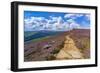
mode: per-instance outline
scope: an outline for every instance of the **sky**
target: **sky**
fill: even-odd
[[[24,30],[27,31],[38,31],[42,30],[57,31],[66,31],[74,29],[90,29],[90,14],[82,13],[68,13],[54,12],[48,12],[34,11],[24,11]]]

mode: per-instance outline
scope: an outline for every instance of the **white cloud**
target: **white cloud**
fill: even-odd
[[[71,23],[75,21],[72,19],[67,19],[69,20],[65,20],[69,23]]]
[[[79,28],[80,28],[80,24],[76,23],[74,19],[69,19],[67,20],[68,26],[69,31],[70,29]]]
[[[24,20],[25,26],[25,30],[35,30],[33,31],[38,30],[54,30],[58,31],[69,30],[75,28],[79,28],[80,26],[80,25],[76,23],[73,19],[70,19],[66,21],[65,22],[61,16],[57,17],[50,16],[50,18],[49,19],[42,17],[31,17]]]
[[[65,16],[65,18],[69,18],[73,16],[75,14],[65,14],[64,18]]]
[[[68,18],[75,19],[75,18],[83,16],[83,14],[75,14],[71,13],[73,14],[65,14],[64,18]]]
[[[28,18],[24,20],[25,26],[25,30],[39,30],[37,28],[42,29],[43,26],[42,25],[43,25],[42,22],[42,21],[46,19],[43,17],[30,17],[32,18]],[[41,26],[41,28],[39,27]]]
[[[86,16],[87,20],[90,20],[90,15],[88,14],[84,15]]]
[[[74,22],[70,24],[70,29],[79,28],[80,28],[80,25]]]

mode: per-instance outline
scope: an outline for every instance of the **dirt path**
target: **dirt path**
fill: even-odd
[[[82,53],[80,51],[75,45],[74,41],[71,37],[70,39],[70,36],[67,36],[65,37],[66,39],[64,43],[64,46],[56,56],[57,59],[82,59],[83,57]]]

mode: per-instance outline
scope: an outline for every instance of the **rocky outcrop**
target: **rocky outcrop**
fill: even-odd
[[[82,53],[80,51],[75,45],[75,43],[73,39],[71,38],[69,37],[71,36],[67,36],[65,37],[66,39],[64,43],[64,46],[56,56],[56,59],[82,59],[83,57]]]

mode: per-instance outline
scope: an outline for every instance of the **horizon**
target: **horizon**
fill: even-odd
[[[28,30],[32,32],[45,31],[52,31],[59,32],[63,32],[75,30],[90,30],[90,28],[85,28],[87,29],[83,28],[82,29],[80,28],[76,29],[66,30]],[[26,30],[25,32],[27,32]]]

